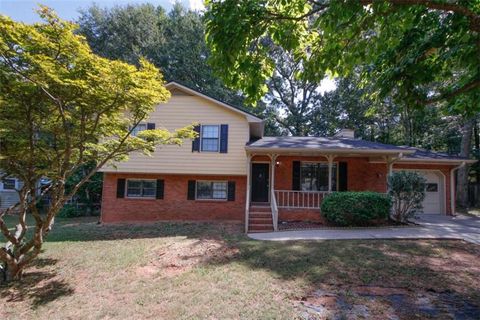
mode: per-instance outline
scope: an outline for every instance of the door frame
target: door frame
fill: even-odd
[[[268,161],[255,160],[250,162],[250,169],[249,167],[250,173],[250,177],[252,177],[251,181],[250,182],[250,202],[254,202],[252,200],[253,184],[254,180],[253,178],[252,171],[253,164],[257,163],[260,164],[268,164],[268,187],[267,185],[268,192],[267,190],[268,196],[268,201],[267,203],[271,204],[271,189],[270,191],[271,185],[271,163],[272,162]]]
[[[444,173],[441,170],[437,169],[410,169],[412,168],[406,169],[398,168],[394,168],[393,171],[405,171],[424,172],[426,171],[431,172],[435,172],[440,174],[439,176],[443,182],[443,192],[442,196],[443,198],[443,204],[441,207],[441,211],[443,211],[438,214],[442,215],[447,215],[447,192],[449,192],[446,187],[446,177]],[[454,199],[450,199],[451,202]]]

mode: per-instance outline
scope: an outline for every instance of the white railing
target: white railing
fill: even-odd
[[[326,191],[305,191],[283,190],[274,190],[274,193],[276,201],[276,206],[279,208],[288,208],[315,209],[319,209],[324,198],[330,192]]]
[[[275,191],[272,187],[271,192],[271,204],[272,218],[274,231],[277,231],[278,229],[278,210],[277,203],[275,195]]]

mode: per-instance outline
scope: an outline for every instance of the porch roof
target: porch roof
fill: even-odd
[[[353,153],[396,154],[411,154],[416,151],[401,147],[358,139],[348,138],[324,137],[302,137],[280,136],[278,137],[266,137],[247,144],[246,151],[300,151],[304,151],[333,153],[338,152],[342,153],[349,152]]]
[[[332,137],[302,137],[280,136],[278,137],[266,137],[247,144],[246,149],[249,152],[266,153],[306,153],[343,154],[385,155],[386,156],[403,155],[397,160],[401,162],[408,162],[449,163],[453,164],[458,163],[474,163],[477,161],[441,152],[436,152],[418,148],[403,146],[398,146],[352,138]]]

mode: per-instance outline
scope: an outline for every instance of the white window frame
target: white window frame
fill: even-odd
[[[329,190],[324,191],[316,190],[318,191],[310,190],[303,190],[302,185],[302,165],[305,163],[322,164],[326,164],[327,166],[327,175],[328,173],[328,161],[300,161],[300,187],[301,191],[323,192],[325,192]],[[339,185],[339,162],[332,162],[332,166],[335,166],[336,170],[334,175],[332,175],[332,178],[336,180],[335,186],[335,190],[331,190],[334,191],[338,191]]]
[[[216,124],[202,124],[200,127],[200,147],[199,145],[200,152],[215,153],[219,153],[220,151],[221,130],[221,129],[220,125]],[[217,148],[218,149],[214,151],[212,150],[203,150],[203,128],[206,127],[217,127],[218,129]],[[212,138],[205,138],[208,139],[214,139]]]
[[[6,178],[3,180],[14,180],[14,189],[5,189],[4,182],[0,180],[1,188],[0,190],[6,192],[16,192],[19,186],[18,179],[14,178]]]
[[[228,181],[226,180],[196,180],[195,187],[195,200],[202,201],[227,201],[228,199]],[[198,198],[197,194],[198,188],[198,184],[201,183],[225,183],[226,187],[226,194],[225,198],[213,198],[213,188],[212,191],[212,198]]]
[[[126,198],[135,199],[156,199],[156,194],[157,190],[156,179],[126,179],[125,188],[125,196]],[[155,190],[154,195],[152,196],[129,196],[128,193],[128,185],[129,181],[150,181],[154,182]],[[143,184],[141,190],[143,194]]]

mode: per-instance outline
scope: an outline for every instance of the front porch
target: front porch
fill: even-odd
[[[387,174],[392,170],[394,161],[398,159],[399,155],[384,156],[381,162],[371,160],[376,159],[370,156],[355,154],[322,154],[314,153],[282,154],[274,153],[270,154],[254,153],[248,153],[247,201],[245,219],[246,223],[245,232],[256,232],[277,231],[282,229],[280,223],[285,221],[290,222],[313,224],[320,224],[324,223],[320,210],[323,199],[330,193],[340,191],[362,191],[367,190],[385,193],[387,189]]]

